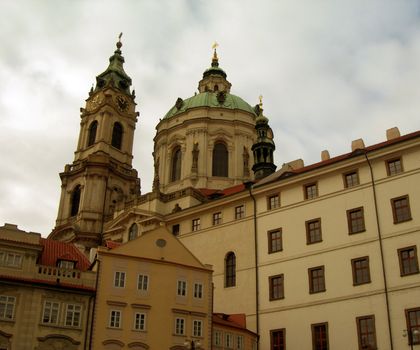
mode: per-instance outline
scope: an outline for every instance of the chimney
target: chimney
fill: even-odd
[[[388,141],[399,137],[401,136],[398,127],[392,127],[394,128],[387,129],[386,132],[386,136]]]
[[[330,155],[328,150],[323,150],[321,153],[321,160],[324,161],[328,160],[330,159]]]
[[[352,152],[358,149],[364,149],[365,147],[363,139],[359,138],[361,139],[353,140],[351,146]]]

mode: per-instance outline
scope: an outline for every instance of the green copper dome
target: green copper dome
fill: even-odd
[[[189,98],[185,100],[178,99],[176,103],[167,113],[164,117],[164,119],[170,118],[174,116],[185,112],[191,109],[198,108],[221,108],[235,110],[241,110],[252,114],[256,116],[254,109],[246,102],[239,97],[229,93],[213,92],[203,92]]]

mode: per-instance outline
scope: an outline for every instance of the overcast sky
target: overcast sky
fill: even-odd
[[[212,41],[218,41],[220,65],[227,73],[234,94],[255,106],[261,93],[264,97],[264,110],[274,131],[276,145],[275,162],[279,168],[284,162],[303,158],[306,165],[319,161],[321,150],[328,149],[332,157],[350,151],[351,140],[362,138],[369,145],[385,140],[385,130],[397,125],[403,135],[420,129],[420,6],[418,1],[383,0],[343,1],[309,0],[235,1],[127,0],[123,1],[61,0],[17,1],[0,0],[0,83],[0,226],[5,222],[18,224],[21,229],[49,234],[55,223],[60,193],[59,173],[72,161],[79,133],[80,113],[96,75],[104,71],[113,52],[118,34],[123,31],[123,51],[126,71],[132,78],[140,114],[135,136],[133,165],[138,170],[142,183],[142,193],[150,192],[153,173],[152,159],[153,139],[156,124],[174,104],[178,97],[186,98],[193,95],[204,70],[210,66]]]

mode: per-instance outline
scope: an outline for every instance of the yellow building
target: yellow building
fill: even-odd
[[[98,289],[95,307],[95,320],[93,328],[93,349],[132,349],[136,350],[147,349],[186,349],[184,343],[189,345],[193,342],[196,349],[210,349],[212,313],[212,270],[210,266],[201,264],[195,256],[176,238],[164,228],[158,228],[125,244],[119,245],[112,244],[107,247],[99,247],[97,253],[96,268],[98,275]]]
[[[420,132],[401,136],[396,128],[388,130],[383,143],[366,147],[362,140],[354,140],[350,152],[330,159],[328,151],[322,151],[320,163],[305,166],[302,160],[287,162],[275,173],[273,134],[260,104],[253,107],[239,97],[231,94],[231,86],[214,50],[211,67],[205,70],[195,95],[185,99],[179,98],[157,125],[154,148],[154,180],[152,193],[140,194],[136,170],[131,167],[133,134],[137,116],[134,91],[130,91],[131,79],[124,71],[120,42],[107,70],[97,77],[96,87],[91,91],[81,115],[82,123],[74,161],[61,173],[62,192],[56,226],[49,237],[66,242],[73,242],[86,252],[110,240],[121,243],[144,238],[164,226],[200,260],[213,266],[214,312],[231,314],[245,313],[249,328],[259,335],[259,349],[384,349],[404,349],[411,340],[420,345],[420,278],[417,255],[420,221],[419,214]],[[124,312],[124,328],[100,338],[102,342],[114,339],[120,334],[132,334],[133,304],[148,304],[108,297],[100,302],[109,310],[115,300]],[[111,266],[105,268],[108,285],[112,285],[115,272]],[[103,329],[109,320],[109,313],[99,314]],[[112,252],[100,248],[99,255]],[[144,338],[123,344],[133,342],[147,343]]]
[[[95,274],[87,270],[90,264],[86,257],[71,244],[41,238],[40,234],[19,230],[16,225],[6,224],[0,228],[0,350],[25,349],[50,350],[57,349],[73,350],[89,348],[91,322],[95,289]]]

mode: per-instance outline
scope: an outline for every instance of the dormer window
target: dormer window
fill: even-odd
[[[75,265],[76,263],[75,261],[67,260],[59,260],[57,261],[57,265],[59,268],[68,269],[75,269]]]

